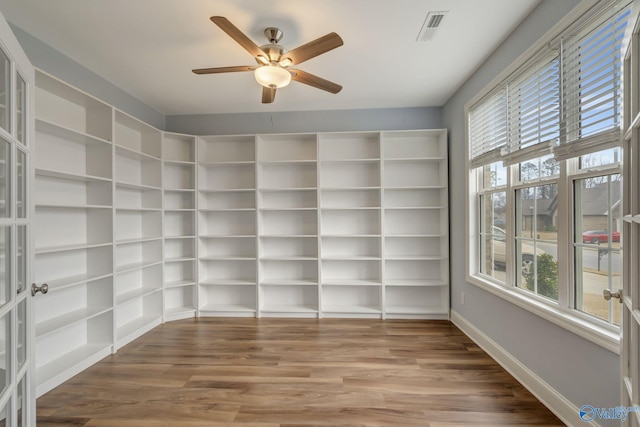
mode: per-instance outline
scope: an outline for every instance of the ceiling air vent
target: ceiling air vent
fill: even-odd
[[[437,31],[440,27],[447,14],[450,13],[447,11],[441,11],[437,12],[429,12],[419,33],[416,41],[420,41],[424,42],[432,39]]]

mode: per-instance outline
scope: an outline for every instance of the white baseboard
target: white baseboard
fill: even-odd
[[[579,415],[579,408],[572,403],[498,344],[455,311],[451,309],[451,321],[515,378],[562,421],[569,426],[575,426],[586,425]],[[593,421],[587,424],[591,427],[601,427]]]

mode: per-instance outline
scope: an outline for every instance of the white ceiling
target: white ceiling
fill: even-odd
[[[145,0],[0,0],[0,8],[6,19],[166,115],[191,114],[432,106],[441,106],[540,0]],[[337,32],[345,42],[342,46],[296,67],[342,85],[344,89],[337,96],[296,82],[278,91],[274,104],[260,104],[261,89],[250,72],[197,76],[190,71],[195,68],[256,64],[252,56],[209,20],[212,15],[225,16],[259,45],[267,43],[262,31],[269,26],[280,27],[285,34],[280,44],[290,49],[331,32]],[[416,38],[429,11],[450,11],[432,41],[417,43]]]

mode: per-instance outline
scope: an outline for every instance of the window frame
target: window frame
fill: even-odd
[[[518,206],[520,200],[518,197],[519,192],[525,189],[536,188],[546,185],[556,185],[559,192],[559,174],[558,176],[539,178],[534,180],[522,181],[517,182],[510,190],[514,201],[514,209],[513,216],[515,225],[513,235],[515,250],[514,248],[515,260],[514,267],[515,273],[512,279],[515,287],[525,290],[523,284],[519,282],[518,274],[520,270],[519,266],[521,254],[518,254],[518,241],[524,242],[528,242],[536,249],[540,243],[545,241],[533,235],[533,223],[531,226],[531,236],[522,235],[518,235],[518,228],[522,215],[521,207]],[[533,297],[540,298],[550,304],[555,305],[560,302],[545,298],[535,292],[531,292]],[[537,259],[534,262],[534,269],[537,269]],[[558,239],[554,243],[558,247]],[[519,165],[513,165],[516,167]],[[533,222],[533,217],[531,220]]]
[[[493,92],[538,52],[560,37],[565,32],[590,13],[597,15],[598,8],[583,3],[575,8],[481,91],[465,105],[465,132],[466,150],[465,165],[468,172],[468,179],[465,183],[466,197],[466,278],[467,282],[520,307],[615,353],[619,353],[619,327],[608,324],[574,308],[576,290],[574,249],[573,244],[575,203],[573,186],[575,181],[587,177],[608,174],[623,174],[621,163],[585,169],[579,169],[578,157],[560,160],[560,172],[558,176],[523,182],[519,181],[519,163],[507,164],[506,202],[506,218],[515,218],[516,203],[515,199],[517,189],[524,188],[555,182],[558,186],[558,230],[564,230],[558,236],[558,281],[567,285],[559,286],[558,303],[516,286],[516,268],[514,262],[507,262],[505,284],[481,272],[480,195],[495,192],[496,188],[486,189],[481,187],[480,169],[470,157],[470,145],[469,124],[472,107]],[[515,260],[515,221],[507,221],[504,228],[507,234],[506,250]],[[597,5],[600,9],[611,2],[601,0]]]
[[[486,187],[479,189],[477,193],[478,197],[478,231],[479,245],[477,249],[479,257],[478,271],[477,273],[485,277],[489,280],[502,284],[503,284],[507,281],[503,282],[484,271],[483,271],[483,264],[487,262],[486,255],[486,251],[483,244],[483,236],[494,236],[495,234],[493,230],[496,226],[492,225],[492,232],[488,233],[482,229],[487,225],[483,221],[483,212],[486,212],[481,205],[481,199],[489,197],[490,198],[497,193],[505,193],[505,202],[506,204],[507,184],[504,185],[498,185],[491,187]],[[508,241],[506,230],[502,229],[504,233],[505,251],[505,255],[509,252]],[[478,181],[483,181],[484,175],[482,168],[478,168],[476,174],[479,176]],[[508,214],[505,203],[505,216]],[[492,272],[495,271],[495,262],[492,269]],[[505,274],[506,272],[507,264],[505,261]],[[495,251],[494,251],[492,259],[493,260],[495,256]]]
[[[566,214],[572,218],[570,222],[571,226],[568,244],[571,252],[570,265],[571,290],[569,304],[575,305],[577,289],[577,278],[575,277],[577,270],[577,261],[575,255],[574,239],[578,232],[575,225],[576,206],[577,202],[575,191],[575,185],[578,181],[594,177],[609,176],[619,174],[623,179],[622,172],[622,163],[620,162],[614,164],[584,169],[577,169],[579,158],[574,159],[577,171],[569,177],[568,187],[571,189],[571,196],[569,210]],[[593,316],[585,312],[574,307],[576,315],[588,321],[600,323],[605,321],[595,321]],[[620,326],[608,325],[608,328],[619,334]],[[623,253],[623,247],[619,252],[622,261]],[[622,202],[622,190],[620,193],[620,202]],[[620,269],[620,275],[623,269],[621,264]]]

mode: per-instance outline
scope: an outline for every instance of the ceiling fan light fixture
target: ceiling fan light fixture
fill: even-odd
[[[273,88],[281,88],[287,86],[291,80],[291,73],[284,68],[277,64],[272,64],[259,67],[255,70],[254,75],[257,82],[264,87]]]

